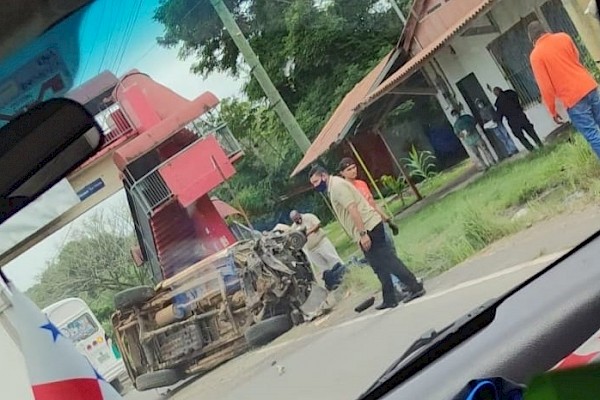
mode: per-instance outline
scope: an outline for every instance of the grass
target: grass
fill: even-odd
[[[406,217],[400,216],[396,218],[401,233],[395,238],[400,257],[420,276],[433,276],[449,269],[474,255],[495,241],[515,233],[536,222],[567,211],[574,206],[567,200],[575,193],[580,193],[579,201],[585,204],[600,199],[600,164],[584,139],[579,135],[574,135],[572,141],[550,145],[519,160],[497,166],[465,188],[456,191]],[[358,250],[344,233],[338,223],[332,223],[325,228],[342,256],[347,259]],[[422,186],[424,194],[430,195],[456,179],[469,168],[468,163],[441,174]],[[359,268],[348,275],[346,286],[361,289],[377,287],[376,279],[370,268]],[[525,217],[516,219],[515,213],[524,207],[529,211]]]
[[[425,181],[418,184],[417,187],[422,196],[426,197],[445,187],[460,177],[471,168],[471,163],[467,160]],[[406,208],[417,202],[416,196],[408,188],[404,197],[404,202],[399,198],[397,198],[388,203],[388,209],[392,214],[396,215]]]

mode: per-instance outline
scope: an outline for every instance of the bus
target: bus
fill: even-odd
[[[79,298],[68,298],[46,307],[43,311],[52,323],[57,326],[63,335],[73,341],[79,352],[85,356],[100,375],[118,391],[122,392],[123,388],[120,377],[127,374],[123,360],[115,350],[112,342],[87,304]]]

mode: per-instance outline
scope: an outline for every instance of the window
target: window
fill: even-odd
[[[551,0],[541,6],[541,10],[550,28],[554,32],[564,32],[570,35],[577,45],[582,63],[586,66],[591,73],[598,79],[600,78],[600,71],[594,59],[584,45],[583,41],[565,9],[562,5],[561,0]]]
[[[98,327],[92,318],[87,312],[76,319],[63,326],[61,330],[63,335],[70,339],[75,343],[79,342],[88,338],[94,334],[98,329]]]
[[[540,93],[537,85],[535,81],[528,56],[531,52],[533,47],[528,37],[527,30],[528,24],[537,19],[535,13],[531,13],[509,29],[488,45],[488,49],[503,71],[505,76],[518,93],[523,105],[526,106],[534,104],[540,101]]]

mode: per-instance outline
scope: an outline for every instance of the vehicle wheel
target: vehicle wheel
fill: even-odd
[[[292,328],[292,322],[288,314],[283,315],[279,315],[259,322],[249,327],[244,333],[247,343],[252,347],[262,346],[270,342],[278,337]]]
[[[300,311],[298,310],[293,310],[290,315],[291,320],[293,325],[296,326],[301,324],[304,323],[304,317]]]
[[[121,381],[118,378],[111,381],[110,384],[119,394],[123,394],[124,387]]]
[[[154,297],[155,293],[154,289],[150,287],[146,286],[140,286],[127,289],[118,293],[114,295],[114,305],[117,310],[127,309],[144,303]]]
[[[136,389],[139,391],[144,391],[158,388],[171,386],[177,383],[181,380],[181,375],[177,370],[169,369],[154,371],[141,375],[136,378]]]

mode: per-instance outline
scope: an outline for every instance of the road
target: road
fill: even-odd
[[[577,244],[594,232],[600,224],[600,208],[576,214],[565,215],[537,224],[532,228],[497,242],[475,257],[426,283],[428,293],[425,297],[392,310],[381,312],[369,310],[359,316],[352,313],[339,318],[355,304],[339,304],[334,313],[309,324],[301,325],[284,335],[267,347],[250,352],[233,360],[203,377],[176,388],[169,397],[176,400],[217,399],[319,399],[330,400],[355,398],[373,382],[417,337],[430,328],[441,328],[487,300],[504,292],[550,263],[567,249]],[[23,358],[0,326],[0,352],[3,361],[0,365],[0,387],[4,388],[2,398],[25,400],[31,398]],[[139,393],[133,391],[124,396],[128,400],[160,400],[166,398],[164,389]]]
[[[337,314],[296,328],[265,348],[248,353],[229,362],[211,373],[176,390],[170,397],[176,400],[217,399],[286,399],[290,400],[301,399],[331,400],[356,398],[420,335],[431,328],[441,328],[493,297],[500,295],[546,266],[596,231],[600,225],[600,208],[590,208],[584,212],[561,215],[551,220],[540,222],[533,227],[495,243],[478,255],[426,283],[428,290],[427,296],[393,310],[378,312],[371,310],[347,320],[338,320]],[[126,400],[160,400],[160,391],[141,393],[129,393]]]
[[[409,304],[387,311],[370,311],[353,319],[331,327],[319,328],[319,320],[301,328],[303,332],[299,334],[293,330],[270,345],[241,356],[209,374],[192,382],[174,393],[171,398],[177,400],[191,400],[200,398],[229,400],[246,398],[250,399],[279,400],[283,398],[291,400],[317,399],[330,400],[355,398],[380,376],[383,371],[419,336],[430,328],[441,328],[491,298],[500,295],[547,265],[562,253],[555,253],[444,289],[433,291],[426,296]],[[125,397],[129,400],[155,400],[163,397],[156,393],[132,393]]]

